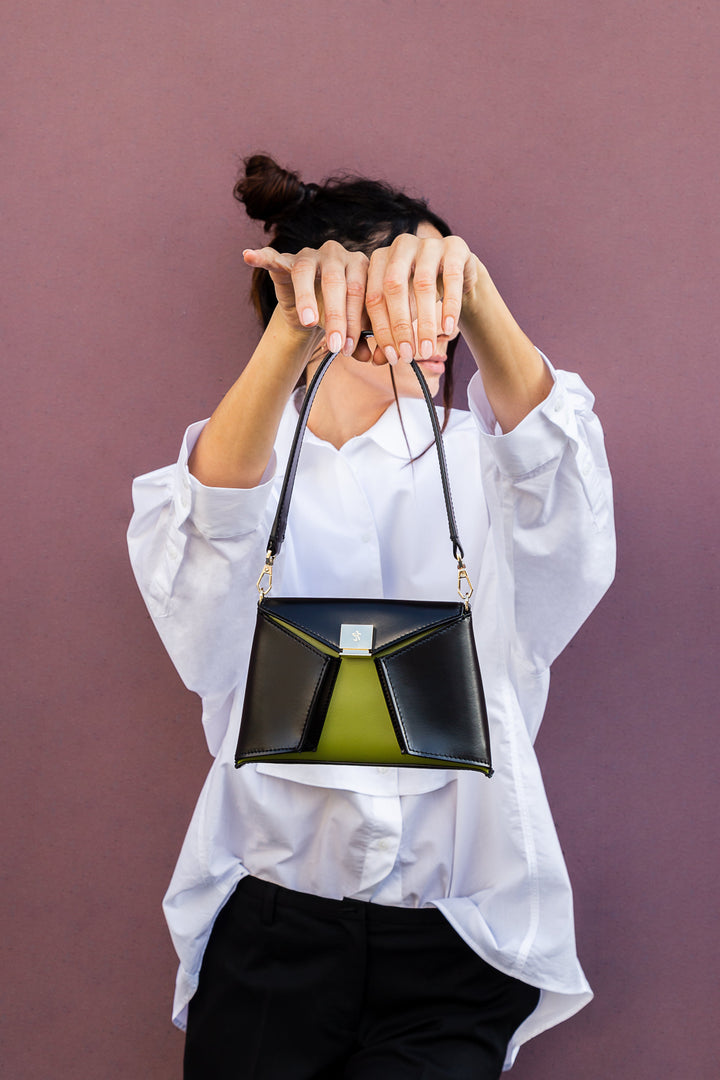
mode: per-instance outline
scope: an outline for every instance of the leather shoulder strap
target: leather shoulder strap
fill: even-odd
[[[302,443],[310,412],[319,384],[338,353],[328,352],[320,363],[308,387],[299,415],[287,464],[277,510],[267,546],[268,560],[272,561],[279,552],[284,540],[288,514]],[[418,364],[413,359],[411,366],[419,382],[429,413],[438,459],[451,541],[455,558],[460,564],[464,556],[458,535],[451,495],[441,432],[435,407],[425,379]]]

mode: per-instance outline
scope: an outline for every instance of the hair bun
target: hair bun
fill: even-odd
[[[317,185],[304,185],[298,173],[283,168],[269,155],[257,154],[244,159],[244,176],[239,179],[235,186],[233,194],[236,199],[244,204],[248,215],[251,219],[264,222],[267,230],[300,205],[311,189],[316,189]]]

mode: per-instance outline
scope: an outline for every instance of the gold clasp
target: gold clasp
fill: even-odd
[[[466,609],[469,607],[469,601],[474,591],[474,589],[469,577],[467,570],[463,561],[458,558],[458,594],[465,605]]]
[[[269,593],[272,587],[273,567],[274,557],[269,550],[266,554],[266,562],[261,574],[257,582],[257,588],[260,594],[260,600],[264,599]],[[266,575],[268,579],[267,589],[263,587],[262,582]]]

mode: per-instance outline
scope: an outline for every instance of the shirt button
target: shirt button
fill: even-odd
[[[388,849],[389,845],[388,841],[384,838],[378,841],[378,846],[379,850],[384,851]]]
[[[377,772],[380,774],[386,774],[389,772],[389,768],[384,766],[381,766],[377,768]]]
[[[367,544],[371,542],[372,537],[370,533],[367,532],[362,534],[360,539],[363,543]]]
[[[558,413],[563,409],[564,404],[564,400],[562,394],[557,394],[554,403],[553,407],[555,412]]]

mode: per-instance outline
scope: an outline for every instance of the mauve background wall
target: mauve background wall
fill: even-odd
[[[717,423],[717,85],[718,5],[710,3],[471,0],[332,4],[212,0],[123,5],[39,2],[3,7],[5,133],[12,164],[6,175],[4,445],[4,760],[3,1076],[22,1078],[169,1080],[179,1076],[183,1037],[168,1024],[175,962],[158,907],[207,765],[197,700],[183,690],[135,591],[124,547],[131,476],[174,460],[185,424],[209,413],[248,355],[256,335],[240,251],[259,237],[229,195],[240,155],[265,147],[313,180],[341,167],[378,175],[426,194],[486,262],[522,325],[559,366],[579,369],[597,394],[616,480],[620,554],[615,588],[558,663],[539,753],[575,888],[580,955],[598,996],[592,1007],[523,1050],[513,1075],[534,1080],[711,1078],[717,1071],[715,812],[716,562],[709,559],[716,531]]]

